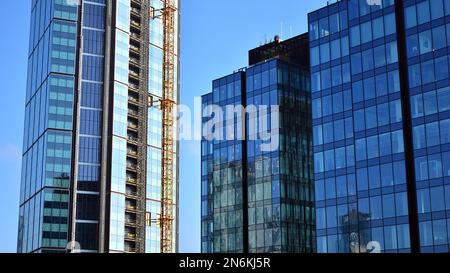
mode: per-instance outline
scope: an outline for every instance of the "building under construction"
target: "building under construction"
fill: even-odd
[[[32,0],[31,25],[21,188],[18,252],[90,252],[167,253],[178,252],[178,154],[176,107],[179,101],[179,0],[80,0],[76,1]]]

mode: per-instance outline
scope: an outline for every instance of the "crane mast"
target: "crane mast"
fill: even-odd
[[[174,109],[176,97],[175,96],[175,41],[176,37],[175,30],[175,22],[176,8],[173,0],[164,0],[164,6],[162,12],[163,34],[163,87],[161,103],[162,119],[162,156],[161,207],[160,225],[161,227],[161,253],[173,253],[174,243],[173,229],[174,215],[174,132]]]

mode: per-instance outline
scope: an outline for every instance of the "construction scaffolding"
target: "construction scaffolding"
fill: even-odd
[[[161,214],[160,218],[161,234],[161,253],[173,253],[174,243],[173,233],[174,211],[174,126],[175,85],[175,42],[176,38],[175,29],[175,16],[177,10],[174,3],[175,0],[164,0],[164,7],[162,11],[163,31],[164,35],[163,42],[163,89],[161,102],[162,120],[162,170],[161,193]]]

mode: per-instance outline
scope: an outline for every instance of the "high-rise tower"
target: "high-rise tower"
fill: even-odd
[[[207,129],[209,123],[221,115],[210,110],[222,108],[224,120],[215,124],[213,135],[223,130],[224,138],[211,137],[210,132],[204,132],[202,143],[202,253],[248,253],[315,252],[313,197],[311,115],[308,43],[308,35],[304,34],[282,42],[277,36],[275,41],[249,51],[249,67],[222,78],[213,81],[212,92],[203,96],[202,101],[205,112],[203,123]],[[235,113],[229,110],[229,106],[244,109]],[[263,136],[266,132],[270,139]],[[264,107],[270,110],[264,112]]]
[[[377,251],[390,253],[403,252],[450,252],[450,83],[449,79],[450,43],[450,0],[385,0],[381,1],[351,0],[334,3],[309,14],[315,179],[317,232],[317,252],[364,252]]]
[[[18,252],[59,252],[70,251],[93,252],[175,252],[177,248],[177,220],[178,158],[174,112],[179,99],[178,71],[179,33],[179,0],[32,0],[31,25],[21,189]]]

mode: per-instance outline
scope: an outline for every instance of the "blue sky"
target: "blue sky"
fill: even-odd
[[[212,80],[228,74],[247,65],[248,50],[258,46],[266,40],[278,35],[285,39],[307,31],[307,13],[326,5],[326,0],[182,0],[181,41],[181,103],[193,107],[194,97],[210,91]],[[25,87],[26,82],[29,21],[31,0],[20,0],[16,1],[3,1],[0,13],[0,36],[2,40],[0,44],[0,187],[0,252],[15,252],[17,231],[20,175],[21,162]],[[198,142],[184,140],[181,144],[180,157],[180,252],[200,252],[200,146]]]

